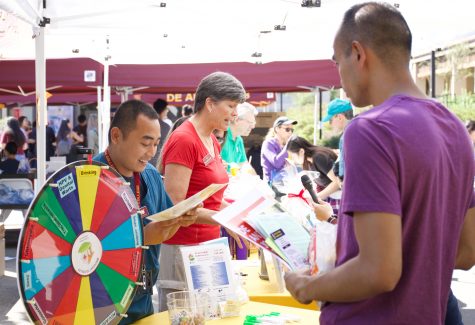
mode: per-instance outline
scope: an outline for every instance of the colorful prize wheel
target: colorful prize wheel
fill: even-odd
[[[18,250],[18,282],[20,294],[31,319],[35,324],[114,324],[119,322],[126,312],[133,298],[141,274],[143,237],[141,220],[136,199],[130,187],[118,173],[104,164],[84,162],[71,163],[52,176],[43,187],[31,205],[20,238]]]

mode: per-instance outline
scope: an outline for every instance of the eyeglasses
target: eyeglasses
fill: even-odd
[[[292,133],[294,132],[294,129],[292,128],[283,128],[288,134],[289,132]]]
[[[222,144],[224,142],[224,138],[222,137],[216,137],[217,140],[219,144]]]

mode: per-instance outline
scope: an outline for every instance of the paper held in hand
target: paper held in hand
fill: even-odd
[[[194,208],[214,194],[225,187],[228,184],[212,184],[185,200],[178,203],[172,207],[168,209],[147,217],[149,220],[156,221],[163,221],[173,219],[178,217],[182,215],[186,212]]]

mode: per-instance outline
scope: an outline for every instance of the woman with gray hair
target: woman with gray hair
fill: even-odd
[[[220,155],[220,147],[216,138],[213,133],[215,129],[226,130],[231,122],[237,117],[237,105],[245,101],[245,92],[241,82],[231,75],[223,72],[215,72],[205,77],[200,83],[196,92],[194,108],[195,114],[172,133],[163,148],[161,163],[158,169],[163,173],[165,189],[175,205],[179,202],[193,195],[213,183],[223,184],[228,182],[228,177]],[[186,227],[181,227],[172,238],[162,244],[160,258],[160,271],[158,284],[159,292],[159,307],[160,311],[166,310],[166,293],[187,289],[183,264],[179,250],[181,245],[194,245],[220,237],[220,227],[211,217],[223,207],[224,188],[203,202],[203,207],[198,209],[198,217],[196,223]]]
[[[239,166],[247,162],[246,153],[242,136],[248,136],[256,124],[255,116],[257,113],[256,107],[246,102],[237,106],[237,117],[230,125],[227,130],[226,137],[222,146],[221,154],[222,158],[228,165],[228,171],[230,168],[231,164],[235,164]]]

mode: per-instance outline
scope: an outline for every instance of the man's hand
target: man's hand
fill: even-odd
[[[203,204],[201,203],[197,206],[189,210],[179,217],[180,222],[180,226],[185,227],[187,227],[195,223],[197,219],[198,215],[198,209],[203,207]]]
[[[310,270],[304,270],[306,271],[292,272],[286,272],[284,276],[285,284],[286,282],[286,287],[290,294],[298,301],[303,304],[309,304],[314,300],[307,294],[308,284],[314,276],[310,276]]]

